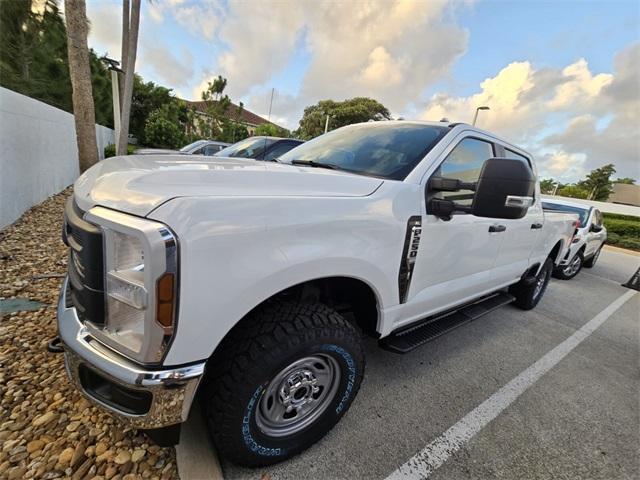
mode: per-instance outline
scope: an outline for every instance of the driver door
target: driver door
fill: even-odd
[[[495,219],[478,217],[466,213],[456,212],[447,222],[425,211],[422,217],[422,227],[421,238],[403,314],[404,324],[448,309],[496,289],[498,284],[491,274],[503,239],[503,232],[494,230],[499,222]],[[454,144],[438,167],[430,177],[438,176],[472,182],[477,180],[484,161],[495,156],[494,145],[488,138],[482,138],[474,133],[474,137],[465,137]],[[468,190],[432,193],[426,190],[426,198],[434,196],[451,200],[464,205],[472,205],[474,192]]]

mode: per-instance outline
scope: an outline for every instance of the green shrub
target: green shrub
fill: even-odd
[[[180,111],[178,105],[172,103],[166,104],[152,112],[147,119],[145,126],[145,139],[147,144],[153,147],[175,149],[184,145],[185,139],[184,128],[179,119]]]
[[[621,220],[604,218],[604,224],[608,232],[615,233],[623,237],[631,237],[636,239],[640,239],[640,218],[634,221],[628,220]]]
[[[640,217],[607,213],[603,213],[604,224],[607,229],[607,239],[606,243],[614,246],[636,250],[640,250]]]
[[[626,220],[640,222],[640,216],[625,215],[621,214],[610,213],[606,213],[602,212],[603,216],[605,220],[609,219],[616,220]]]
[[[108,144],[104,149],[104,154],[105,158],[107,158],[112,157],[116,155],[116,146],[113,144]],[[128,155],[133,154],[137,147],[136,145],[128,144],[127,149],[127,153]]]

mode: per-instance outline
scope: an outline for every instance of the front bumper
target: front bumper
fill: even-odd
[[[74,307],[67,307],[66,297],[66,278],[60,294],[57,312],[59,334],[64,346],[65,364],[69,377],[75,386],[93,403],[109,411],[130,427],[142,429],[156,429],[184,422],[187,418],[199,383],[204,372],[205,362],[169,369],[156,370],[148,369],[129,360],[103,345],[93,338],[81,322]]]

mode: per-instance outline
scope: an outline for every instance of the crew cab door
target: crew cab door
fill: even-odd
[[[428,212],[425,201],[421,218],[420,241],[409,286],[404,298],[403,323],[408,323],[419,318],[439,312],[496,289],[497,282],[491,273],[503,239],[503,233],[494,227],[501,221],[457,212],[447,222]],[[464,205],[471,205],[475,192],[468,190],[432,193],[428,191],[428,180],[432,177],[455,178],[469,183],[477,180],[484,161],[495,156],[494,145],[490,139],[474,132],[473,137],[463,135],[457,138],[443,154],[444,158],[424,183],[426,197],[434,194],[438,198],[446,198]]]
[[[543,227],[544,217],[538,186],[535,193],[534,204],[527,210],[527,214],[521,219],[500,219],[499,224],[505,227],[503,234],[503,240],[498,253],[494,267],[494,277],[500,282],[507,282],[519,279],[527,269],[531,261],[531,256]],[[503,157],[525,160],[533,170],[532,163],[528,157],[507,148],[503,152]]]

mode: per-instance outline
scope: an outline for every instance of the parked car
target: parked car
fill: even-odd
[[[554,270],[554,277],[565,280],[569,280],[577,275],[583,267],[590,268],[594,266],[599,256],[601,250],[607,238],[607,230],[603,223],[602,213],[596,208],[577,202],[545,198],[542,203],[543,209],[549,211],[577,214],[579,218],[579,224],[569,250],[558,266]]]
[[[218,152],[215,156],[220,157],[243,158],[249,158],[258,160],[273,161],[290,150],[305,142],[301,141],[303,140],[284,138],[261,136],[253,136],[240,141]]]
[[[82,173],[66,208],[64,234],[70,250],[69,271],[58,303],[58,328],[65,350],[66,369],[73,383],[92,403],[113,413],[132,428],[144,429],[162,446],[178,442],[180,424],[186,420],[198,390],[205,408],[207,424],[221,455],[238,464],[252,466],[272,464],[297,454],[324,436],[348,410],[360,387],[365,368],[363,334],[378,340],[381,347],[401,354],[509,302],[524,310],[534,308],[544,295],[552,270],[565,257],[575,230],[577,216],[543,211],[533,158],[527,152],[489,133],[465,124],[389,121],[351,125],[322,135],[259,167],[243,159],[219,158],[170,163],[162,156],[110,158]]]
[[[173,154],[200,155],[211,156],[219,152],[230,145],[229,143],[209,140],[198,140],[185,146],[178,150],[145,148],[146,149],[138,149],[133,153],[142,155],[159,154]]]

